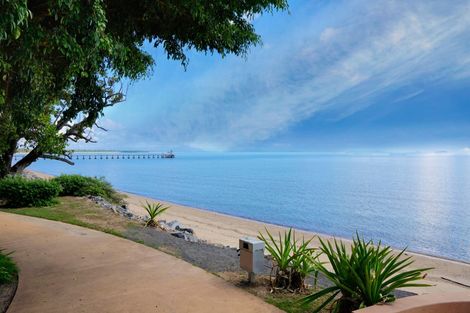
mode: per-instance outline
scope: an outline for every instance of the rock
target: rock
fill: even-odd
[[[173,221],[166,223],[166,226],[171,229],[176,230],[179,228],[183,227],[182,226],[179,222],[180,221],[174,220]]]
[[[158,221],[158,226],[162,229],[166,231],[172,231],[175,229],[173,229],[170,227],[169,227],[165,221]]]
[[[178,230],[182,232],[191,233],[189,234],[194,234],[194,233],[193,229],[189,228],[179,227],[181,226],[176,226],[176,230]]]
[[[88,195],[88,198],[95,202],[99,203],[102,202],[107,202],[100,196],[94,196],[90,195],[89,197]]]
[[[185,239],[185,237],[184,233],[178,232],[175,232],[171,233],[171,235],[178,238]]]
[[[194,234],[193,229],[184,227],[179,221],[175,220],[168,222],[168,223],[164,220],[158,221],[158,226],[165,231],[169,231],[171,235],[178,238],[183,239],[189,242],[201,242]],[[89,199],[94,202],[101,207],[112,211],[116,214],[123,216],[126,218],[134,220],[146,222],[148,218],[138,215],[136,215],[129,211],[127,205],[114,205],[109,202],[103,198],[99,196],[88,196],[88,200]]]
[[[178,238],[183,239],[186,241],[191,242],[199,242],[198,238],[193,235],[187,233],[181,232],[172,232],[171,235]]]
[[[163,223],[165,224],[167,228],[169,228],[173,230],[177,230],[182,232],[186,232],[192,234],[194,233],[193,229],[184,227],[179,221],[175,220],[172,221],[167,223]]]
[[[113,213],[118,214],[130,219],[140,220],[144,220],[142,217],[134,215],[133,213],[128,211],[128,208],[126,204],[120,205],[114,205],[103,198],[104,197],[98,196],[88,196],[88,200],[89,199],[101,207],[105,209],[107,209],[113,211]]]
[[[193,235],[191,234],[184,233],[185,237],[184,239],[187,241],[192,242],[199,242],[199,239]]]

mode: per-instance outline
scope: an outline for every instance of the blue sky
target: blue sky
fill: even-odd
[[[100,123],[110,131],[96,130],[97,144],[80,146],[84,148],[166,150],[172,148],[178,151],[307,151],[334,152],[363,151],[438,151],[469,152],[470,141],[470,1],[418,1],[375,1],[350,0],[346,1],[290,1],[290,11],[257,17],[254,23],[264,45],[252,48],[246,59],[230,56],[225,58],[189,52],[190,62],[186,72],[178,62],[167,60],[162,51],[148,48],[157,61],[149,78],[133,83],[128,90],[127,101],[108,110]]]

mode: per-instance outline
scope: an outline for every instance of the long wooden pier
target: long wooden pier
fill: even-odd
[[[175,158],[175,154],[172,151],[164,153],[72,153],[69,158],[71,161],[74,160],[112,160],[116,159],[119,160],[142,159],[171,159]],[[17,160],[22,158],[25,154],[15,154],[14,159]]]
[[[175,158],[174,154],[159,153],[153,153],[137,154],[131,153],[133,154],[72,154],[72,159],[79,160],[95,160],[102,159],[100,160],[107,159],[163,159],[170,159]]]

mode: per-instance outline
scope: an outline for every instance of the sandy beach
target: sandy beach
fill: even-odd
[[[270,232],[275,234],[286,231],[289,228],[218,213],[196,208],[190,207],[150,198],[125,192],[121,192],[127,196],[125,200],[129,205],[129,209],[136,214],[145,216],[145,211],[142,207],[146,201],[153,202],[160,202],[171,207],[160,217],[168,221],[177,220],[185,226],[193,229],[197,237],[210,243],[234,247],[238,247],[238,239],[243,236],[249,236],[256,237],[259,232],[263,232],[266,227]],[[408,291],[414,292],[420,294],[442,292],[449,292],[466,290],[470,291],[470,264],[451,260],[414,253],[407,252],[408,255],[412,255],[415,261],[412,267],[433,267],[434,269],[429,271],[425,281],[434,286],[425,288],[409,288]],[[315,236],[331,240],[332,236],[299,230],[296,230],[296,236],[308,238]],[[35,176],[46,178],[51,177],[50,175],[34,172]],[[312,241],[313,246],[318,246],[318,238]],[[337,238],[346,241],[350,241],[347,239]]]

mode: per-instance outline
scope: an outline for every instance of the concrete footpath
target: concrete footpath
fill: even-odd
[[[260,312],[282,312],[258,298],[229,284],[223,280],[192,265],[160,251],[117,237],[89,229],[52,221],[0,212],[0,249],[14,252],[13,257],[20,269],[19,284],[17,292],[7,313],[64,313],[68,312],[107,313],[138,313],[221,312]]]

